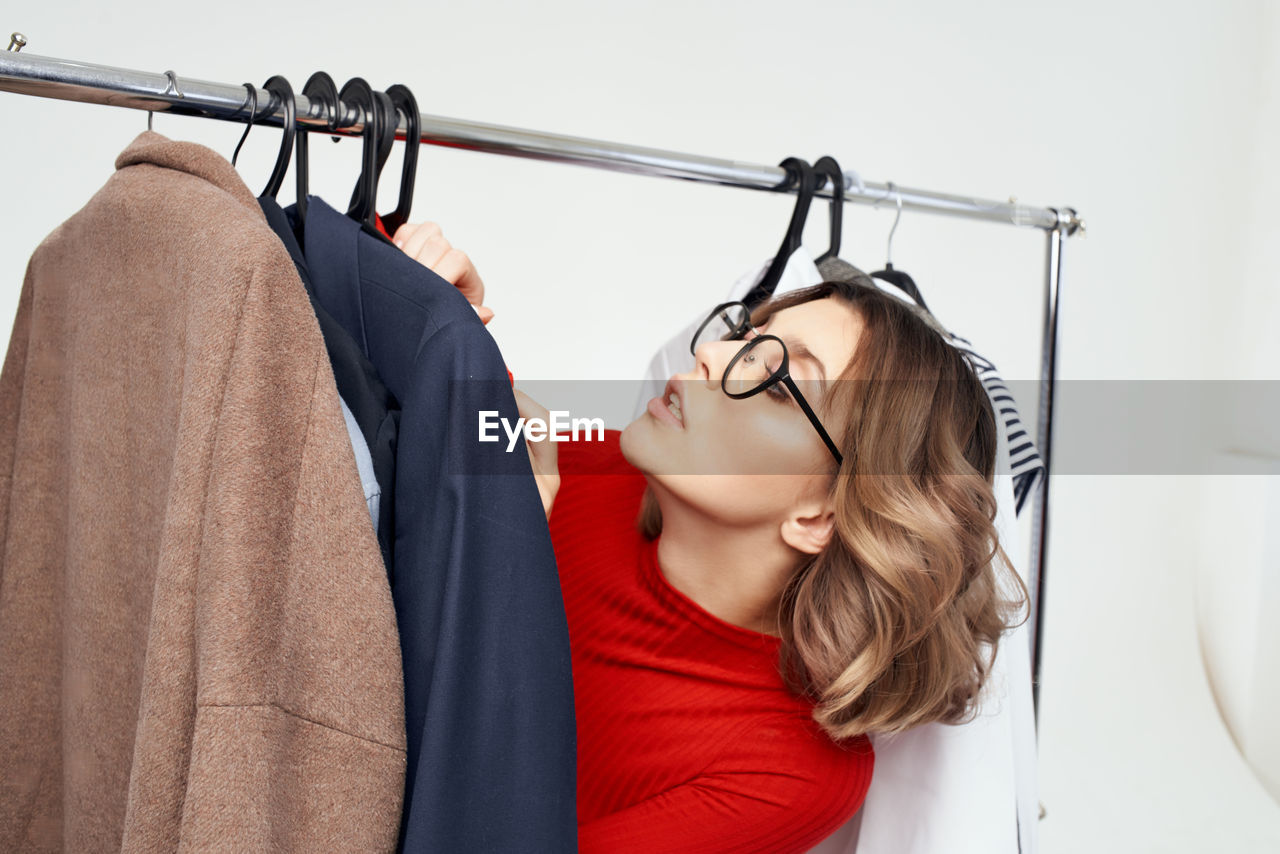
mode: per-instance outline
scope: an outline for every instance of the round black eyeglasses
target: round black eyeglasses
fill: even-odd
[[[842,455],[791,377],[786,346],[778,336],[758,333],[750,323],[748,307],[741,302],[728,302],[716,306],[698,328],[689,346],[694,356],[701,345],[708,342],[749,339],[728,364],[721,379],[721,388],[731,399],[745,399],[781,383],[804,412],[839,465],[843,463]]]

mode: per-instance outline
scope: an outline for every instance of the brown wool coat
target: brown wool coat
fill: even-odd
[[[393,605],[318,325],[289,256],[267,226],[253,195],[227,161],[210,149],[144,132],[122,153],[105,187],[40,245],[30,262],[0,383],[0,851],[374,851],[395,848],[406,763],[402,676]]]

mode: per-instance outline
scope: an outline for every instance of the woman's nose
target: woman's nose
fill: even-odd
[[[730,340],[728,341],[713,341],[705,342],[699,346],[695,352],[697,379],[706,382],[719,382],[722,377],[729,362],[744,345],[744,340]]]

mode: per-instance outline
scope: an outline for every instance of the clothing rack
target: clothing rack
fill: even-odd
[[[1047,237],[1037,442],[1045,467],[1033,506],[1030,578],[1033,699],[1037,723],[1042,636],[1040,619],[1047,565],[1053,403],[1058,343],[1058,315],[1065,238],[1085,229],[1075,209],[1025,206],[1014,199],[998,202],[863,180],[856,172],[845,172],[845,202],[878,205],[887,201],[905,209],[1042,229]],[[19,53],[27,40],[15,32],[6,51],[0,51],[0,90],[42,97],[282,127],[286,111],[280,97],[262,88],[250,95],[250,84],[232,85],[182,77],[171,71],[154,73]],[[421,114],[420,143],[612,170],[777,192],[796,192],[786,186],[787,172],[779,167]],[[363,132],[364,117],[361,108],[341,103],[339,127],[331,130],[324,105],[297,94],[296,121],[301,130],[356,137]],[[831,199],[834,188],[824,184],[816,196]],[[399,123],[398,138],[405,139],[407,122]]]

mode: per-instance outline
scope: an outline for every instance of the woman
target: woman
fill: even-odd
[[[749,316],[741,304],[718,305],[691,342],[695,370],[675,376],[642,417],[599,443],[530,443],[530,455],[548,513],[569,623],[578,731],[580,851],[804,852],[838,828],[862,806],[875,762],[868,733],[896,733],[932,721],[959,723],[970,717],[1008,621],[1021,608],[1027,592],[995,540],[993,481],[997,428],[987,395],[966,358],[945,341],[930,318],[870,286],[828,283],[771,300]],[[406,251],[452,280],[479,306],[484,290],[466,257],[442,263],[450,248],[436,228],[428,235],[410,228],[395,235]],[[545,410],[517,391],[522,415],[547,418]]]

